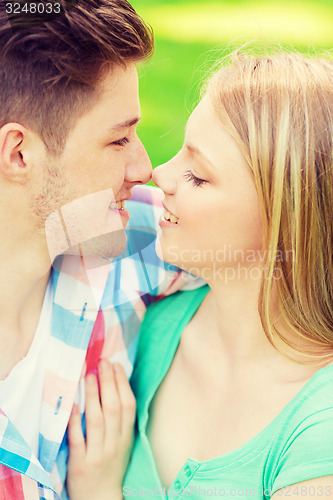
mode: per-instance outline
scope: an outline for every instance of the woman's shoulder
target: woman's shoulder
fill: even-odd
[[[309,413],[313,410],[321,411],[330,408],[333,410],[333,365],[331,362],[330,364],[319,369],[313,374],[309,381],[305,384],[303,393],[302,395],[304,406],[308,407]]]
[[[285,407],[281,413],[280,424],[284,430],[280,435],[288,434],[292,435],[297,434],[310,426],[317,426],[322,419],[330,421],[331,431],[331,435],[333,438],[333,365],[331,364],[317,370]]]
[[[332,473],[333,459],[333,366],[331,365],[318,370],[306,384],[292,403],[288,405],[279,429],[274,433],[273,441],[267,466],[271,493],[275,493],[278,489],[316,477],[326,476]]]

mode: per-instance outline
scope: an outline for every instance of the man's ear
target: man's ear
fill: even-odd
[[[23,184],[29,179],[31,171],[30,164],[27,160],[28,155],[25,154],[25,147],[28,140],[29,133],[28,129],[17,123],[8,123],[0,128],[0,174],[9,181],[15,182]]]

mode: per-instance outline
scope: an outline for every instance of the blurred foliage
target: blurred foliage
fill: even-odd
[[[333,0],[171,0],[130,0],[137,11],[154,29],[156,47],[154,57],[140,68],[140,91],[143,119],[138,132],[147,149],[154,167],[167,161],[179,150],[183,141],[185,124],[190,113],[200,97],[200,86],[207,76],[215,62],[224,55],[247,41],[256,40],[261,47],[277,44],[305,52],[329,50],[333,47]]]

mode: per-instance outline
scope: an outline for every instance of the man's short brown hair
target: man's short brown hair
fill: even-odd
[[[4,5],[0,5],[0,127],[9,122],[17,122],[39,133],[52,155],[62,152],[69,131],[79,117],[91,107],[95,94],[95,88],[107,69],[111,69],[113,65],[124,65],[147,58],[153,51],[153,33],[126,0],[59,0],[61,7],[61,13],[52,19],[46,14],[7,14]],[[21,0],[17,3],[25,4],[27,0]]]

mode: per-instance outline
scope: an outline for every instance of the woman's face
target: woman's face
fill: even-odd
[[[206,95],[189,118],[183,147],[173,159],[155,169],[153,173],[153,180],[165,193],[164,205],[166,210],[160,221],[162,232],[157,245],[158,254],[162,259],[197,275],[208,281],[212,279],[222,277],[228,267],[230,273],[241,266],[247,268],[254,265],[254,258],[259,258],[262,247],[262,230],[258,197],[252,172],[235,141],[224,129],[211,103],[210,98]]]

